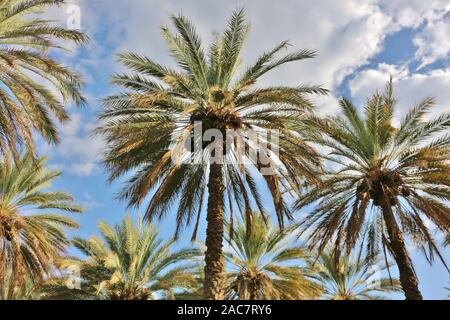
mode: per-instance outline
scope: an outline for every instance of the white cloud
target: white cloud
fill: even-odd
[[[92,136],[92,130],[96,125],[95,120],[87,120],[86,117],[79,113],[74,113],[71,117],[71,121],[60,128],[61,138],[61,142],[54,148],[46,148],[46,153],[50,154],[52,160],[58,163],[55,165],[62,167],[65,171],[78,176],[89,176],[99,172],[99,166],[101,151],[104,147],[104,142],[102,138],[97,136]]]
[[[338,87],[343,79],[370,62],[383,48],[383,42],[386,36],[406,27],[413,28],[424,27],[413,41],[418,47],[416,58],[424,66],[448,55],[450,51],[450,25],[449,20],[450,4],[449,0],[364,0],[348,0],[344,1],[326,0],[292,0],[284,1],[282,7],[276,2],[267,0],[253,1],[234,0],[225,2],[219,2],[194,0],[189,2],[178,0],[171,1],[115,0],[69,0],[68,3],[80,6],[81,10],[82,28],[91,36],[92,40],[83,58],[76,56],[76,69],[89,76],[87,80],[89,84],[93,84],[92,74],[109,74],[118,69],[114,53],[124,51],[134,51],[146,54],[159,61],[168,64],[172,63],[160,34],[160,26],[170,24],[169,15],[182,13],[193,20],[202,37],[208,39],[212,30],[222,30],[231,11],[238,7],[245,6],[248,18],[252,25],[252,30],[247,48],[244,55],[246,64],[254,61],[255,56],[268,49],[282,40],[290,39],[295,48],[310,48],[319,50],[319,57],[311,61],[293,64],[273,73],[270,78],[263,79],[262,84],[283,83],[292,85],[302,83],[320,83],[331,89]],[[52,10],[49,15],[64,24],[69,16],[65,8],[58,10]],[[98,104],[93,96],[90,101],[94,105]]]
[[[104,204],[96,201],[94,197],[89,193],[88,192],[84,192],[83,195],[83,199],[80,203],[84,210],[89,211],[99,208],[104,207]]]
[[[91,162],[87,162],[85,163],[78,163],[72,164],[69,168],[70,172],[78,176],[88,176],[92,175],[95,171],[97,167],[96,167],[95,163]]]
[[[379,4],[394,17],[394,22],[401,28],[417,28],[422,27],[422,29],[414,38],[414,43],[418,48],[415,58],[421,62],[419,69],[435,62],[439,59],[447,57],[450,52],[450,1],[446,0],[429,0],[425,1],[421,0],[383,0]]]
[[[363,103],[375,90],[383,90],[390,75],[394,77],[395,92],[398,99],[399,112],[398,117],[403,115],[418,102],[424,98],[431,96],[436,98],[437,104],[430,114],[430,116],[440,114],[444,112],[450,112],[450,69],[442,69],[434,70],[424,73],[410,73],[406,67],[383,64],[379,64],[377,68],[365,70],[354,77],[349,83],[349,87],[352,95],[359,104]]]
[[[343,78],[366,64],[382,49],[383,41],[387,35],[406,27],[415,28],[425,25],[424,29],[415,37],[415,43],[419,48],[417,58],[426,64],[445,56],[450,50],[450,37],[446,37],[450,23],[443,18],[450,12],[450,2],[446,0],[367,0],[363,1],[357,0],[336,1],[332,0],[296,0],[284,1],[282,7],[276,2],[267,0],[253,1],[234,0],[225,2],[181,1],[105,0],[70,0],[68,4],[75,4],[81,7],[82,28],[92,37],[87,56],[78,61],[78,66],[82,69],[109,71],[116,69],[114,53],[126,50],[131,50],[146,54],[164,63],[172,63],[160,34],[160,26],[170,24],[169,18],[171,14],[183,13],[193,20],[203,38],[209,38],[211,31],[223,29],[230,12],[237,7],[245,6],[248,17],[252,24],[252,30],[245,56],[247,62],[253,61],[256,55],[285,39],[290,39],[295,48],[311,48],[319,50],[319,57],[311,62],[295,64],[274,75],[266,82],[283,81],[288,83],[309,82],[320,82],[332,89],[339,85]],[[69,16],[64,8],[59,10],[52,10],[49,15],[64,24]]]
[[[383,9],[388,12],[394,17],[395,23],[402,27],[409,27],[416,28],[426,21],[434,21],[443,17],[450,9],[450,4],[448,0],[430,0],[426,1],[420,0],[383,0],[379,1],[376,1]]]
[[[293,64],[263,79],[262,84],[284,83],[291,85],[302,83],[320,83],[331,89],[338,87],[344,78],[367,64],[382,50],[385,37],[405,27],[417,28],[424,24],[431,27],[423,30],[423,34],[415,39],[419,48],[418,59],[436,59],[446,53],[430,48],[429,44],[435,40],[430,34],[438,35],[439,22],[450,10],[450,6],[448,0],[433,0],[429,1],[413,0],[369,0],[363,1],[357,0],[337,1],[333,0],[301,1],[285,1],[282,6],[272,1],[244,1],[236,0],[224,2],[187,1],[153,1],[131,0],[124,2],[120,0],[72,0],[81,7],[83,29],[93,37],[87,55],[77,62],[77,68],[88,74],[94,71],[111,73],[119,68],[115,61],[114,52],[135,51],[148,55],[165,64],[173,63],[160,36],[160,26],[170,24],[169,15],[182,13],[193,20],[202,37],[208,39],[212,30],[222,30],[231,11],[239,6],[245,6],[252,29],[247,48],[244,54],[245,63],[250,63],[255,60],[255,56],[270,48],[285,39],[290,39],[294,49],[309,48],[319,50],[319,57],[311,61]],[[430,28],[435,25],[435,32]]]
[[[319,117],[320,116],[324,116],[333,115],[337,113],[339,109],[339,98],[334,95],[331,92],[331,94],[324,96],[322,96],[314,97],[313,100],[317,108]]]
[[[438,21],[429,23],[424,30],[417,34],[414,39],[414,43],[418,48],[416,56],[421,62],[419,69],[435,62],[439,59],[447,57],[450,52],[450,16]]]

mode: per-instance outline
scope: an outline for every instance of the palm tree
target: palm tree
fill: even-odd
[[[43,190],[50,185],[53,180],[61,175],[60,171],[51,170],[44,167],[46,162],[45,158],[34,159],[30,154],[25,154],[15,166],[10,166],[0,163],[0,275],[5,276],[8,270],[12,270],[11,291],[19,287],[26,278],[37,281],[50,272],[54,262],[66,249],[70,243],[65,234],[64,228],[78,228],[77,224],[72,219],[60,214],[53,213],[50,211],[81,212],[81,208],[73,203],[73,198],[66,193],[57,191],[53,192]]]
[[[49,143],[57,143],[59,138],[55,123],[56,119],[60,124],[70,119],[64,104],[71,100],[78,104],[85,103],[80,91],[81,83],[80,76],[58,62],[48,55],[49,49],[62,49],[60,41],[73,41],[78,44],[86,42],[87,38],[83,33],[54,26],[47,20],[41,19],[36,16],[49,6],[58,6],[64,4],[65,0],[2,0],[0,4],[0,154],[6,155],[12,153],[16,162],[20,156],[16,145],[25,145],[29,151],[34,152],[35,148],[34,144],[33,131],[37,132]]]
[[[445,201],[450,199],[450,136],[446,132],[450,125],[450,114],[446,113],[428,121],[423,120],[434,104],[433,98],[426,99],[410,110],[397,129],[392,123],[396,105],[391,80],[385,94],[376,94],[368,101],[364,111],[365,119],[361,118],[356,109],[349,100],[343,99],[340,103],[344,116],[326,120],[312,119],[323,132],[323,138],[316,141],[330,150],[327,160],[334,164],[335,169],[325,173],[321,187],[313,187],[299,199],[296,205],[298,210],[318,201],[317,207],[306,218],[303,223],[303,229],[311,231],[310,238],[312,244],[317,245],[320,252],[330,242],[334,241],[336,251],[340,251],[340,247],[345,246],[348,252],[354,247],[358,240],[362,240],[361,246],[366,246],[370,257],[374,257],[380,247],[386,252],[392,253],[399,270],[401,284],[407,299],[423,299],[418,287],[418,281],[410,257],[406,248],[404,237],[408,236],[414,244],[422,248],[430,262],[436,253],[445,264],[425,220],[427,219],[447,235],[450,227],[450,211]]]
[[[256,81],[271,70],[286,63],[314,57],[314,52],[304,50],[278,57],[279,53],[289,45],[284,41],[271,51],[265,53],[241,75],[237,74],[241,61],[240,56],[249,27],[245,21],[243,9],[234,12],[223,35],[217,35],[206,55],[192,23],[183,16],[172,16],[177,34],[163,26],[162,33],[180,70],[172,69],[157,63],[151,59],[134,53],[121,54],[118,60],[134,72],[114,76],[113,82],[125,88],[126,92],[108,97],[105,101],[106,109],[101,117],[106,123],[97,131],[105,136],[109,146],[104,159],[112,180],[134,171],[122,194],[131,206],[140,206],[151,190],[155,192],[146,210],[146,219],[163,218],[177,202],[177,236],[182,228],[196,221],[193,236],[195,238],[207,194],[207,233],[206,237],[205,298],[210,299],[224,299],[224,262],[222,250],[226,209],[228,202],[230,214],[234,205],[250,216],[253,203],[260,212],[265,212],[256,182],[260,172],[265,168],[274,169],[275,173],[262,176],[272,195],[276,213],[282,226],[285,217],[291,218],[291,213],[283,196],[283,189],[288,185],[298,189],[301,178],[316,180],[315,172],[319,166],[315,152],[306,144],[301,135],[293,133],[294,129],[303,128],[303,116],[313,107],[306,95],[313,93],[326,93],[319,87],[278,87],[254,88]],[[268,157],[277,146],[260,135],[256,141],[259,149],[245,137],[251,129],[265,134],[273,130],[279,130],[278,156]],[[238,136],[226,147],[220,142],[232,129]],[[202,137],[212,130],[218,134],[210,145],[203,142]],[[268,162],[251,157],[258,150]]]
[[[151,225],[144,225],[142,218],[134,225],[132,221],[128,215],[120,225],[112,227],[103,222],[98,225],[102,238],[94,237],[88,240],[78,238],[74,239],[74,246],[87,256],[87,260],[73,259],[68,259],[60,265],[63,269],[68,266],[76,266],[80,269],[81,283],[81,288],[71,288],[67,286],[67,277],[59,277],[48,282],[44,287],[46,298],[71,299],[145,300],[158,298],[163,293],[170,297],[178,290],[189,289],[195,282],[189,261],[201,253],[196,249],[184,249],[171,252],[173,241],[165,242],[159,238],[157,230]]]
[[[277,228],[273,228],[270,223],[266,224],[261,216],[254,216],[251,233],[248,232],[246,223],[242,223],[238,225],[235,231],[230,231],[227,240],[229,245],[225,252],[227,266],[231,270],[227,274],[228,283],[227,298],[246,300],[288,300],[311,299],[319,297],[322,292],[320,286],[308,279],[309,273],[306,268],[298,266],[306,261],[308,254],[304,247],[294,245],[296,225],[292,225],[281,231]]]
[[[22,284],[18,286],[13,282],[15,281],[14,272],[10,269],[8,270],[4,270],[0,278],[0,300],[35,300],[39,299],[39,293],[36,289],[37,287],[35,281],[29,277],[25,277]]]
[[[386,294],[392,292],[401,291],[401,287],[399,281],[395,279],[385,278],[381,278],[381,273],[387,270],[388,268],[379,256],[374,261],[366,257],[357,259],[348,255],[343,255],[336,261],[331,252],[323,252],[317,260],[309,260],[310,276],[318,282],[324,290],[323,298],[331,300],[367,300],[382,299],[386,298],[382,294]]]

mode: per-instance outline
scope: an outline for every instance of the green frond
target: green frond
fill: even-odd
[[[13,165],[10,160],[0,164],[0,223],[0,274],[5,270],[11,270],[11,276],[16,291],[26,290],[28,280],[38,283],[52,272],[53,263],[66,253],[69,243],[65,229],[77,229],[78,225],[73,219],[61,214],[56,214],[51,211],[81,212],[81,208],[73,203],[73,198],[68,194],[61,192],[48,192],[44,191],[59,174],[59,172],[45,168],[46,158],[34,158],[30,152],[23,156]]]
[[[57,123],[65,123],[69,118],[65,104],[71,101],[78,105],[84,105],[85,99],[81,93],[82,81],[80,76],[57,61],[49,57],[48,51],[64,49],[57,43],[61,41],[70,41],[79,45],[87,42],[88,38],[84,33],[55,26],[49,21],[36,18],[45,9],[51,6],[60,6],[66,2],[61,0],[16,0],[12,1],[3,1],[0,10],[0,83],[0,147],[0,152],[5,158],[11,152],[17,162],[19,157],[17,149],[24,145],[28,150],[35,152],[35,140],[32,133],[36,132],[50,144],[59,143],[59,136],[57,130]],[[48,83],[47,88],[40,83]]]
[[[381,267],[381,260],[378,258],[372,259],[367,256],[357,259],[353,256],[340,256],[337,260],[332,252],[326,250],[318,258],[314,258],[309,261],[310,275],[316,282],[324,288],[324,294],[323,298],[331,300],[371,300],[386,299],[389,293],[401,291],[400,282],[396,279],[389,279],[383,278],[381,273],[386,270],[387,266]]]
[[[250,232],[247,223],[239,223],[232,234],[230,230],[227,239],[229,245],[225,254],[229,271],[227,275],[228,286],[227,297],[233,299],[273,299],[277,300],[284,299],[293,300],[317,298],[321,292],[320,286],[309,280],[307,272],[299,265],[308,259],[307,251],[302,247],[294,246],[296,225],[293,225],[282,231],[265,222],[263,217],[259,214],[253,214]]]
[[[60,299],[86,299],[143,300],[155,299],[175,290],[186,290],[194,286],[195,279],[192,270],[192,266],[188,262],[201,254],[197,248],[172,251],[173,241],[164,241],[160,239],[156,228],[146,223],[139,217],[135,223],[129,215],[124,218],[121,224],[111,226],[104,222],[98,225],[102,238],[80,239],[74,239],[74,246],[79,249],[87,256],[85,260],[80,260],[79,265],[81,272],[81,289],[70,292],[64,289],[66,277],[51,279],[44,285],[44,292],[48,297]]]

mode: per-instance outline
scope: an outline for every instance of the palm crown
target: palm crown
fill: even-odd
[[[105,223],[97,225],[103,238],[94,237],[88,240],[76,238],[73,245],[87,256],[87,260],[68,259],[61,264],[62,268],[75,265],[79,266],[81,278],[81,288],[76,289],[67,288],[67,278],[55,278],[44,285],[44,291],[49,298],[82,299],[146,300],[161,297],[161,293],[170,296],[177,290],[185,290],[196,283],[190,269],[192,264],[188,261],[201,254],[197,249],[185,249],[172,251],[173,240],[165,242],[159,238],[157,230],[151,225],[145,225],[140,218],[136,224],[132,222],[131,217],[127,216],[120,225],[112,227]]]
[[[27,277],[38,281],[50,272],[53,264],[68,247],[69,241],[66,237],[64,227],[77,228],[77,224],[72,219],[60,214],[51,213],[51,211],[81,212],[81,208],[73,203],[73,197],[63,192],[52,192],[44,191],[54,179],[60,176],[60,172],[44,168],[46,160],[42,158],[35,160],[28,154],[23,156],[17,166],[6,166],[0,163],[0,274],[12,272],[11,277],[12,291],[22,284],[23,280]]]
[[[18,156],[17,144],[25,144],[28,150],[34,152],[34,146],[33,129],[50,143],[58,142],[59,138],[54,119],[62,123],[69,119],[64,103],[71,100],[78,104],[84,103],[84,99],[80,93],[81,81],[79,76],[52,58],[48,54],[48,49],[62,49],[60,42],[65,41],[84,42],[88,39],[83,33],[73,30],[69,30],[51,25],[48,21],[39,18],[35,15],[41,13],[44,7],[63,4],[65,0],[3,0],[0,4],[0,137],[0,152],[4,154],[11,150],[17,161]],[[59,94],[65,101],[60,101]]]
[[[427,253],[432,260],[434,252],[440,255],[432,234],[427,226],[426,220],[430,221],[447,235],[450,227],[450,212],[445,202],[450,199],[450,137],[445,132],[450,125],[450,114],[444,114],[432,120],[424,121],[424,117],[433,105],[433,99],[426,99],[410,110],[397,129],[392,124],[396,103],[390,82],[385,94],[376,94],[367,102],[364,120],[359,116],[355,107],[346,98],[340,102],[344,117],[335,117],[329,120],[313,120],[324,133],[323,138],[316,141],[330,150],[326,158],[338,168],[325,174],[321,187],[314,187],[297,201],[296,208],[301,208],[318,201],[317,207],[308,215],[303,223],[303,227],[312,231],[310,240],[322,250],[334,238],[337,254],[343,244],[349,252],[361,238],[361,246],[365,245],[371,257],[376,255],[380,247],[390,250],[393,254],[400,269],[400,280],[405,291],[413,290],[416,297],[420,296],[415,275],[403,239],[403,234],[407,236]]]
[[[251,233],[248,232],[246,223],[242,223],[238,225],[235,231],[230,231],[227,238],[228,245],[225,254],[229,271],[227,275],[229,286],[227,292],[228,298],[236,298],[246,300],[293,300],[317,298],[322,292],[321,287],[313,282],[308,278],[309,272],[306,267],[301,267],[309,257],[305,248],[294,244],[296,238],[295,233],[296,225],[289,226],[284,231],[265,223],[261,216],[254,216]]]
[[[198,37],[192,24],[182,16],[172,18],[178,34],[174,35],[165,27],[162,32],[172,54],[182,71],[173,70],[158,64],[151,59],[131,53],[120,55],[119,61],[136,73],[116,75],[112,82],[132,91],[106,98],[106,108],[102,117],[109,121],[99,131],[105,134],[109,143],[105,161],[111,172],[111,178],[115,178],[133,169],[138,169],[122,195],[133,205],[139,205],[153,187],[158,187],[147,210],[147,217],[162,217],[176,198],[181,199],[177,217],[180,228],[184,222],[191,223],[191,214],[201,205],[208,180],[205,176],[207,169],[204,165],[180,165],[172,163],[172,157],[176,150],[191,151],[184,148],[186,141],[194,131],[194,121],[202,121],[204,132],[209,128],[227,129],[236,128],[259,128],[263,130],[280,129],[283,135],[280,139],[284,144],[280,149],[280,159],[286,169],[285,179],[295,185],[299,185],[295,175],[287,175],[287,171],[307,174],[312,179],[310,173],[318,165],[313,156],[315,152],[291,131],[302,125],[302,117],[312,106],[305,96],[309,93],[326,91],[317,87],[275,87],[260,89],[252,89],[258,78],[280,65],[290,62],[315,57],[313,52],[304,50],[276,59],[277,54],[288,46],[288,42],[283,42],[273,50],[265,54],[239,78],[235,80],[240,61],[240,55],[248,28],[243,19],[243,10],[234,13],[229,24],[229,28],[221,38],[217,37],[210,48],[209,59],[205,57]],[[236,161],[229,161],[225,169],[230,193],[238,202],[248,206],[253,194],[260,211],[265,212],[249,168],[235,165]],[[281,183],[277,176],[265,177],[275,198],[276,209],[279,216],[289,215],[289,210],[282,199],[280,191]],[[201,151],[185,155],[193,159],[200,156],[211,157],[210,153]],[[258,163],[250,163],[259,169]],[[252,144],[246,147],[253,149]]]
[[[133,206],[139,206],[154,187],[154,194],[146,210],[146,218],[163,218],[174,203],[178,202],[176,234],[184,227],[195,221],[194,238],[198,228],[207,189],[209,193],[207,218],[208,224],[206,245],[208,249],[206,259],[215,263],[215,277],[223,270],[222,246],[225,197],[229,201],[229,212],[236,204],[241,212],[252,213],[251,205],[255,204],[259,212],[266,213],[256,181],[259,172],[266,167],[275,168],[274,173],[262,176],[272,196],[277,216],[281,225],[286,217],[291,218],[291,213],[283,195],[283,189],[298,189],[303,178],[315,181],[320,164],[313,149],[306,144],[304,138],[304,116],[313,107],[306,94],[327,92],[319,87],[280,87],[254,88],[258,79],[273,69],[286,63],[314,57],[314,52],[304,50],[279,57],[280,52],[288,46],[288,42],[283,42],[259,58],[256,63],[239,75],[240,57],[248,30],[243,11],[239,10],[232,15],[228,27],[222,36],[217,35],[206,55],[192,23],[182,16],[172,16],[176,34],[164,27],[162,32],[172,56],[179,66],[179,70],[169,68],[157,63],[149,58],[132,53],[121,54],[118,59],[133,72],[114,76],[113,82],[129,90],[105,99],[106,109],[101,117],[107,122],[98,130],[107,137],[108,149],[105,155],[105,163],[113,180],[131,171],[135,172],[121,195]],[[201,141],[207,129],[215,129],[224,134],[231,130],[266,132],[277,130],[279,134],[279,146],[258,135],[256,143],[251,143],[242,132],[238,136],[241,147],[233,140],[222,164],[210,160],[226,149],[217,140],[213,151]],[[262,150],[267,163],[250,156]],[[193,150],[187,147],[188,142],[202,146]],[[208,280],[211,273],[206,271],[206,288],[213,282]],[[201,122],[201,137],[197,138],[195,132]],[[222,290],[218,290],[217,297],[221,297]],[[217,147],[223,147],[221,151],[215,152]],[[275,147],[279,155],[274,156]],[[212,262],[205,265],[208,270]]]
[[[311,278],[315,280],[324,290],[323,298],[333,300],[363,300],[384,299],[388,293],[402,290],[398,279],[383,278],[381,273],[386,271],[391,266],[385,264],[380,257],[373,258],[363,257],[355,257],[348,255],[343,255],[336,260],[334,256],[333,252],[323,252],[318,259],[310,259],[309,264]]]

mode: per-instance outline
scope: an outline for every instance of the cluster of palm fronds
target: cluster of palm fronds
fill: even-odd
[[[340,101],[342,115],[323,118],[316,116],[312,97],[329,93],[321,86],[258,86],[258,80],[280,66],[315,57],[315,51],[303,50],[282,54],[290,47],[286,40],[258,57],[255,63],[242,70],[241,55],[249,29],[242,9],[234,12],[224,32],[216,35],[209,48],[205,49],[192,23],[183,16],[172,16],[175,31],[163,26],[162,34],[178,68],[170,68],[136,52],[119,54],[119,61],[131,71],[113,76],[113,83],[123,88],[123,92],[107,97],[101,118],[103,125],[95,131],[108,142],[103,159],[112,181],[127,175],[129,180],[120,196],[132,207],[140,207],[151,193],[144,219],[135,221],[129,216],[113,227],[105,223],[98,225],[101,237],[68,239],[65,229],[78,227],[74,220],[56,212],[82,212],[69,194],[45,190],[61,172],[45,168],[45,159],[37,155],[33,134],[37,133],[49,143],[57,143],[59,139],[55,121],[62,123],[70,119],[65,106],[70,100],[79,105],[84,103],[79,76],[49,56],[48,49],[61,49],[61,41],[85,42],[88,38],[81,32],[55,27],[49,22],[38,18],[45,6],[63,4],[64,0],[3,0],[0,4],[0,238],[0,297],[7,299],[109,299],[132,300],[167,299],[363,299],[388,298],[388,293],[403,290],[407,299],[422,299],[417,277],[407,247],[411,244],[422,250],[431,263],[436,256],[446,265],[432,225],[450,242],[450,114],[445,113],[426,121],[434,104],[434,99],[426,99],[410,110],[397,127],[393,125],[396,108],[392,79],[384,93],[374,93],[361,113],[347,98]],[[173,247],[184,227],[193,226],[193,243],[206,211],[206,244],[177,250]],[[176,221],[175,238],[169,241],[161,240],[153,220],[162,218],[175,210]],[[201,140],[210,128],[225,136],[233,129],[231,144],[212,139],[212,144]],[[273,227],[265,196],[270,200],[279,226]],[[82,253],[72,258],[68,253],[70,245]],[[399,280],[392,276],[393,258],[398,269]],[[295,219],[294,211],[308,209],[305,215]],[[250,131],[259,133],[255,140],[247,138]],[[275,131],[278,139],[268,139]]]
[[[134,224],[129,215],[121,223],[112,227],[105,223],[99,223],[101,238],[95,237],[88,240],[76,238],[72,243],[84,254],[85,258],[63,257],[54,262],[59,271],[48,273],[46,279],[28,276],[24,278],[22,283],[13,285],[14,277],[10,269],[2,278],[2,289],[0,297],[7,299],[119,300],[184,299],[199,299],[203,298],[204,276],[199,258],[202,253],[201,247],[177,250],[173,250],[174,240],[166,242],[160,239],[155,228],[140,219]],[[230,248],[226,250],[227,267],[225,295],[227,299],[259,300],[264,299],[290,299],[294,300],[327,298],[352,300],[362,299],[387,298],[376,294],[401,290],[396,279],[379,279],[373,276],[378,262],[365,259],[360,262],[352,261],[345,257],[336,266],[327,253],[323,253],[318,261],[302,246],[294,245],[296,226],[292,226],[283,231],[266,224],[262,219],[256,219],[253,232],[248,236],[245,223],[239,224],[233,234],[229,233],[227,242]]]

